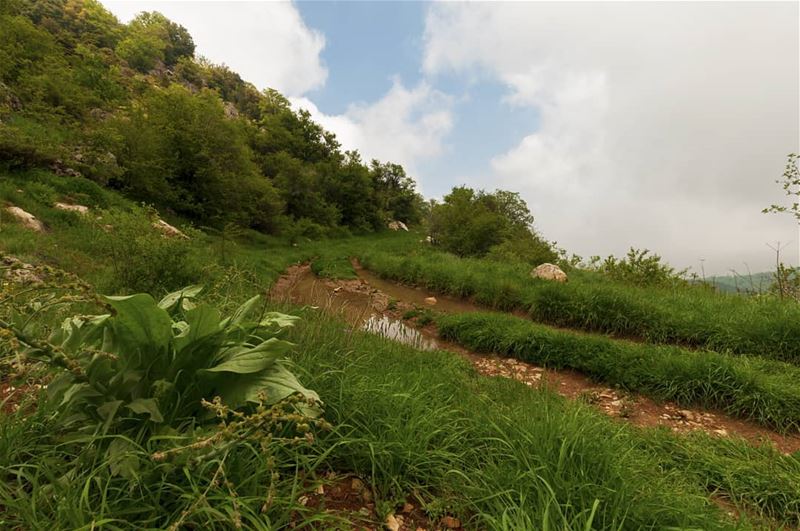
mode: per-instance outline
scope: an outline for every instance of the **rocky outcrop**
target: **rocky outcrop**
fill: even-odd
[[[560,282],[566,282],[568,279],[566,273],[556,265],[549,263],[543,263],[531,271],[531,277]]]
[[[402,230],[407,232],[408,230],[407,226],[402,222],[397,220],[393,220],[388,223],[388,228],[391,230],[395,231]]]
[[[189,237],[181,231],[175,227],[160,219],[158,219],[152,223],[152,226],[160,232],[167,237],[176,237],[184,239],[189,239]]]
[[[57,209],[74,212],[84,215],[88,214],[89,209],[87,206],[75,204],[71,204],[65,203],[57,202],[53,205]]]
[[[42,222],[38,220],[35,216],[20,208],[15,206],[9,206],[4,210],[20,222],[25,227],[36,232],[44,232],[45,228]]]
[[[34,266],[10,256],[0,256],[0,270],[2,270],[2,277],[14,283],[26,284],[31,283],[41,283],[42,279],[37,273]]]

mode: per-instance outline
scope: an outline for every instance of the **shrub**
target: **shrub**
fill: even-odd
[[[126,212],[119,210],[112,210],[104,214],[94,230],[108,232],[112,234],[98,234],[97,239],[101,249],[111,260],[113,275],[110,285],[105,288],[109,291],[163,293],[196,281],[201,277],[201,264],[191,241],[178,238],[169,238],[154,229],[148,216],[141,212]]]
[[[281,360],[294,345],[277,337],[282,330],[293,325],[298,318],[274,312],[251,318],[260,297],[253,297],[225,319],[212,306],[195,304],[192,299],[200,292],[200,287],[192,286],[166,296],[158,303],[148,294],[102,298],[112,313],[97,315],[78,315],[68,318],[44,342],[31,339],[20,322],[3,323],[4,328],[16,337],[24,357],[43,361],[62,370],[47,386],[48,394],[59,402],[59,415],[65,427],[81,431],[112,433],[136,432],[144,428],[149,431],[162,424],[175,427],[188,420],[204,417],[202,402],[218,396],[227,407],[239,407],[249,403],[274,404],[298,392],[309,401],[306,409],[317,406],[318,396],[301,385]]]

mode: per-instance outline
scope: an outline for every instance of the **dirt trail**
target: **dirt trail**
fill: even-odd
[[[388,337],[424,349],[437,348],[454,352],[468,359],[481,374],[515,379],[531,387],[546,386],[563,396],[588,402],[610,416],[624,420],[638,426],[665,426],[676,432],[702,430],[714,436],[739,436],[757,445],[769,441],[780,451],[787,454],[800,450],[800,436],[780,434],[753,422],[733,418],[724,413],[695,408],[684,408],[670,402],[656,402],[644,396],[625,392],[602,385],[575,371],[549,369],[515,359],[475,353],[455,344],[442,340],[433,325],[412,328],[404,323],[402,316],[410,310],[426,307],[448,312],[488,311],[469,302],[449,297],[436,296],[436,304],[431,306],[424,301],[432,295],[421,289],[398,285],[379,278],[357,266],[358,280],[330,280],[316,277],[307,264],[291,267],[276,283],[269,294],[273,299],[318,306],[329,312],[337,313],[353,324]]]

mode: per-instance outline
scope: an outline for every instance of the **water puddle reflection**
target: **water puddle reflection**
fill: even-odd
[[[417,330],[406,325],[400,321],[384,316],[373,315],[362,324],[362,330],[379,335],[404,344],[420,350],[434,350],[438,348],[437,342],[424,336]]]

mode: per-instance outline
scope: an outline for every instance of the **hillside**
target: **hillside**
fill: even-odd
[[[375,161],[365,163],[357,152],[343,152],[334,135],[313,122],[307,112],[293,110],[286,99],[275,90],[260,91],[223,65],[215,65],[194,56],[195,45],[188,31],[157,13],[145,13],[123,26],[95,0],[11,0],[0,5],[0,165],[7,172],[46,170],[61,175],[79,176],[185,218],[198,225],[222,228],[227,222],[273,234],[317,236],[344,231],[370,231],[384,226],[387,220],[418,221],[421,201],[411,180],[400,165]]]

